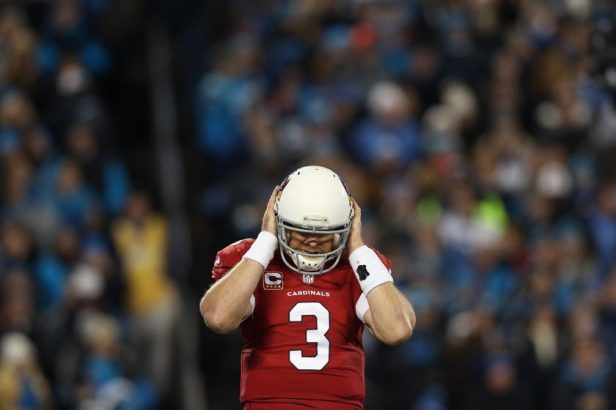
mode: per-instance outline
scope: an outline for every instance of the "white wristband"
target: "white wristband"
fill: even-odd
[[[261,231],[254,242],[242,258],[250,259],[257,262],[262,265],[264,269],[265,269],[273,257],[275,251],[278,244],[277,236],[267,231]]]
[[[349,257],[349,261],[361,287],[363,293],[367,296],[370,291],[383,284],[389,282],[393,282],[393,278],[383,263],[372,249],[365,245],[358,248],[351,253]]]

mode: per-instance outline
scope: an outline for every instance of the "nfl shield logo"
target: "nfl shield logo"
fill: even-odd
[[[312,284],[314,281],[314,275],[310,274],[303,274],[303,282],[306,284]]]

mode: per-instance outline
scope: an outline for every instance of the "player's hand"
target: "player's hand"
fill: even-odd
[[[354,214],[351,223],[351,227],[347,244],[347,251],[349,255],[356,249],[364,245],[364,242],[362,237],[361,214],[361,209],[357,203],[353,199],[352,203],[353,203]]]
[[[263,216],[262,223],[261,231],[266,231],[272,233],[273,235],[277,235],[276,216],[274,211],[274,207],[276,199],[280,191],[279,186],[276,186],[273,191],[267,205],[267,207]]]

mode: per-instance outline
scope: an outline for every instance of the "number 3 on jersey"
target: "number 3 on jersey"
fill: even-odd
[[[299,370],[322,370],[329,361],[329,341],[324,334],[329,330],[330,322],[330,317],[329,312],[321,303],[315,302],[299,302],[289,311],[289,320],[292,322],[302,322],[304,316],[316,316],[317,329],[308,329],[306,332],[306,343],[317,343],[317,352],[316,356],[304,356],[301,350],[291,350],[289,353],[290,362]]]

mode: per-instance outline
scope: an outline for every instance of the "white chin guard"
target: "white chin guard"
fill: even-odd
[[[327,258],[323,256],[312,256],[302,255],[298,254],[296,257],[298,266],[301,271],[313,272],[317,272],[321,271],[325,262]]]

